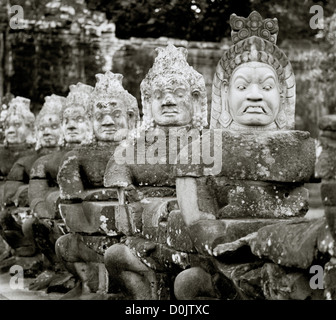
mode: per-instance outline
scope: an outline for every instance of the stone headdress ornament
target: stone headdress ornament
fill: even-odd
[[[69,88],[70,90],[66,98],[66,99],[64,106],[63,105],[62,115],[66,109],[75,107],[80,106],[78,107],[83,107],[86,112],[89,113],[90,109],[90,103],[91,95],[94,89],[92,86],[79,82],[75,85],[70,85]]]
[[[18,96],[14,98],[9,102],[9,109],[8,107],[7,117],[11,115],[18,114],[22,115],[26,124],[27,125],[33,127],[35,119],[35,118],[34,114],[30,111],[30,99]]]
[[[51,96],[47,96],[45,97],[45,101],[37,117],[36,122],[38,126],[39,122],[44,115],[48,115],[55,114],[59,116],[61,119],[61,115],[66,102],[66,98],[58,95],[52,94]]]
[[[253,61],[265,63],[272,67],[275,71],[278,77],[282,91],[281,95],[282,101],[278,115],[275,120],[276,124],[279,129],[293,129],[295,122],[295,79],[291,64],[284,52],[277,47],[276,43],[278,31],[278,22],[276,18],[263,20],[259,12],[253,11],[247,18],[239,17],[234,14],[230,16],[231,36],[233,44],[222,56],[217,66],[213,81],[212,92],[212,101],[210,127],[213,128],[228,127],[232,120],[228,108],[226,95],[223,89],[224,86],[229,84],[230,78],[234,70],[242,64]]]
[[[91,95],[94,89],[92,86],[79,82],[75,85],[70,85],[68,90],[70,90],[66,98],[65,103],[62,110],[61,119],[63,121],[64,112],[67,110],[72,109],[76,107],[81,107],[84,109],[87,116],[87,128],[88,132],[87,132],[85,140],[80,144],[90,144],[93,140],[93,133],[91,119],[89,118],[90,110],[90,103]],[[66,141],[62,141],[62,145],[64,145]]]
[[[10,116],[15,115],[21,115],[24,120],[24,121],[30,132],[27,136],[26,143],[31,144],[35,143],[35,140],[33,136],[34,129],[35,115],[31,112],[30,107],[30,99],[24,97],[18,96],[12,99],[11,99],[8,105],[8,110],[4,122],[5,124],[7,120]],[[6,140],[4,143],[7,144]]]
[[[115,74],[109,71],[104,74],[97,74],[96,77],[97,81],[93,92],[91,96],[91,117],[92,115],[93,109],[96,104],[108,104],[113,98],[122,99],[122,104],[118,106],[123,108],[122,112],[123,112],[127,115],[129,126],[131,123],[131,127],[128,129],[132,129],[136,126],[136,122],[139,118],[139,113],[138,104],[136,98],[123,88],[122,83],[123,75],[117,73]]]
[[[51,94],[53,95],[47,96],[45,97],[45,101],[39,113],[36,118],[35,127],[37,132],[39,124],[43,116],[48,115],[57,115],[61,121],[62,113],[62,111],[66,102],[66,98],[55,94]],[[37,150],[41,148],[40,142],[41,141],[37,140],[36,147]],[[63,137],[60,137],[59,145],[62,145]]]
[[[207,125],[207,96],[205,84],[203,76],[187,63],[187,49],[181,47],[177,49],[173,44],[169,43],[166,48],[156,48],[157,55],[155,59],[152,67],[148,72],[146,76],[141,83],[140,87],[143,110],[143,118],[145,125],[152,123],[151,100],[153,92],[153,84],[159,80],[172,78],[170,77],[178,78],[185,80],[189,83],[193,96],[199,95],[201,102],[200,104],[194,104],[194,113],[193,126],[201,129],[202,127]]]

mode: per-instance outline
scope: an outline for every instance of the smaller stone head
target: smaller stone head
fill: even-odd
[[[79,82],[75,85],[70,85],[70,91],[67,97],[62,113],[62,127],[64,138],[66,143],[75,144],[88,144],[92,142],[93,137],[93,133],[91,120],[89,116],[90,108],[90,103],[91,95],[94,89],[93,87]]]
[[[9,104],[3,124],[4,124],[5,145],[15,145],[25,143],[32,144],[35,142],[34,137],[34,124],[35,118],[34,114],[30,110],[30,100],[26,98],[18,96],[12,99]]]
[[[91,97],[91,114],[95,139],[98,141],[103,141],[107,142],[118,141],[125,139],[131,130],[135,129],[139,116],[138,104],[136,98],[130,94],[123,88],[122,83],[123,76],[120,74],[115,74],[109,71],[104,74],[96,74],[97,83]]]
[[[187,50],[184,48],[176,48],[173,44],[168,44],[167,48],[156,48],[158,54],[151,69],[149,71],[140,86],[142,99],[145,127],[183,127],[187,126],[200,129],[207,124],[207,100],[205,83],[203,76],[192,68],[187,61]]]
[[[233,14],[230,18],[230,23],[232,30],[231,34],[234,45],[225,51],[217,66],[212,89],[211,128],[228,128],[240,131],[293,129],[295,120],[294,116],[295,110],[295,79],[291,65],[287,57],[276,45],[278,26],[277,19],[267,19],[263,20],[259,13],[254,10],[248,18],[238,17]]]
[[[36,147],[37,150],[43,147],[52,147],[61,146],[62,144],[63,137],[61,125],[61,118],[62,110],[66,100],[65,97],[60,96],[53,94],[50,96],[46,96],[45,101],[36,119],[36,124],[35,122],[37,140]]]

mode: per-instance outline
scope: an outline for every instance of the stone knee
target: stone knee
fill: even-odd
[[[66,235],[62,236],[58,239],[57,240],[55,244],[55,248],[56,254],[59,259],[64,262],[76,262],[78,261],[76,251],[76,245],[73,244],[76,240],[71,233]]]
[[[194,267],[183,271],[179,273],[175,280],[174,285],[174,291],[175,297],[179,300],[190,300],[199,298],[206,297],[216,298],[214,287],[212,281],[212,276],[201,268],[199,267]]]
[[[127,258],[129,254],[128,250],[130,249],[126,246],[122,244],[114,244],[106,250],[104,257],[104,262],[107,270],[111,275],[114,274],[120,274],[123,270],[127,269],[129,263]]]

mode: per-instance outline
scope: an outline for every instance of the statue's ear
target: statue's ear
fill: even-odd
[[[202,106],[202,100],[201,93],[198,89],[194,89],[192,92],[192,101],[194,116],[201,114]]]
[[[227,128],[233,120],[231,115],[229,111],[228,98],[229,85],[227,81],[226,80],[222,82],[221,89],[221,101],[222,107],[220,116],[218,120],[222,127]]]
[[[286,99],[285,98],[281,98],[281,102],[279,111],[274,121],[276,121],[275,122],[279,129],[283,129],[286,125],[287,123],[287,119],[286,114],[284,110],[285,110]]]
[[[136,125],[136,120],[137,122],[136,116],[134,111],[130,110],[128,111],[127,112],[127,117],[128,125],[128,129],[131,130],[135,129]]]

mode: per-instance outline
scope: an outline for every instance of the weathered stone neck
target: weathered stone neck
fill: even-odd
[[[119,141],[97,141],[97,145],[100,147],[110,147],[115,146],[120,144],[123,140]]]
[[[239,131],[241,132],[246,131],[254,132],[257,131],[261,131],[278,130],[277,126],[274,122],[266,126],[248,126],[236,123],[233,120],[229,127],[230,130]]]
[[[79,143],[66,143],[65,146],[66,149],[72,149],[76,147],[82,145]]]
[[[7,148],[13,150],[20,150],[32,148],[33,146],[32,144],[22,143],[18,144],[8,144],[4,146]]]

